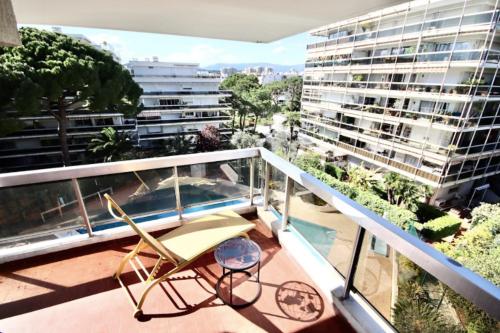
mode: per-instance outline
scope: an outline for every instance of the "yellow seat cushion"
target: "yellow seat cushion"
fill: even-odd
[[[189,261],[197,257],[201,254],[213,248],[222,242],[226,240],[247,232],[254,228],[255,224],[248,221],[233,211],[224,211],[193,220],[158,238],[158,240],[179,262]]]

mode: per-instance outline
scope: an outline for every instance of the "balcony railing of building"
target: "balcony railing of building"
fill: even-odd
[[[132,233],[128,226],[114,220],[106,211],[103,193],[110,193],[131,216],[147,230],[177,226],[182,215],[197,214],[220,208],[253,207],[260,201],[264,210],[271,210],[277,217],[278,236],[292,255],[300,258],[307,254],[290,245],[302,247],[316,258],[309,265],[321,264],[319,269],[331,270],[333,278],[323,282],[323,287],[328,288],[342,311],[352,311],[351,316],[367,325],[385,325],[393,323],[392,309],[398,302],[398,289],[405,288],[410,278],[405,270],[410,265],[426,278],[425,287],[439,283],[446,285],[489,314],[492,318],[499,319],[500,289],[485,279],[470,271],[417,238],[353,201],[300,169],[263,148],[244,149],[41,170],[0,175],[0,241],[3,261],[28,255],[37,249],[47,252],[55,243],[64,248],[107,239],[113,234],[123,237]],[[444,315],[450,313],[450,308],[444,306],[435,308]],[[333,288],[334,280],[338,282],[337,288]],[[441,292],[436,297],[445,297]]]
[[[143,74],[145,75],[139,74],[132,74],[132,77],[145,77],[172,78],[221,78],[221,74],[219,73],[210,73],[208,74],[185,75],[169,75]]]
[[[416,109],[408,103],[405,105],[398,106],[397,103],[387,103],[387,105],[360,103],[345,103],[340,100],[323,99],[321,96],[314,95],[305,90],[302,99],[303,105],[308,106],[307,103],[316,107],[322,108],[326,111],[336,111],[350,113],[348,112],[366,115],[382,115],[389,120],[406,122],[427,120],[422,125],[432,122],[451,127],[458,127],[464,129],[500,124],[500,118],[496,116],[496,104],[486,105],[485,109],[482,101],[477,101],[473,103],[469,112],[467,105],[464,109],[463,104],[458,108],[451,110],[435,107],[420,107]],[[413,125],[418,125],[418,122],[412,122]]]
[[[136,126],[135,121],[133,123],[121,125],[121,124],[98,125],[88,126],[75,126],[67,128],[66,132],[70,135],[74,134],[85,133],[96,133],[100,132],[103,128],[112,127],[119,131],[135,130]],[[20,131],[12,133],[6,136],[7,137],[29,136],[50,135],[57,135],[59,129],[55,128],[37,128],[35,129],[24,129]]]
[[[147,96],[150,95],[203,95],[230,95],[232,92],[229,90],[220,90],[216,91],[153,91],[143,92],[143,95]]]
[[[430,93],[438,95],[442,94],[457,95],[457,94],[464,95],[488,96],[492,95],[497,97],[500,93],[500,86],[488,84],[467,84],[463,83],[459,84],[448,84],[442,85],[438,83],[421,83],[378,81],[367,81],[327,80],[321,79],[323,80],[304,80],[304,87],[330,87],[335,88],[364,89],[374,89],[386,91],[389,90],[420,93]]]
[[[498,14],[498,10],[492,10],[479,13],[469,14],[464,15],[461,21],[461,16],[454,16],[445,18],[433,19],[422,22],[383,29],[376,31],[371,31],[355,34],[351,32],[346,32],[347,36],[340,33],[338,37],[322,42],[315,43],[307,45],[307,49],[323,48],[325,47],[343,44],[356,42],[377,40],[383,38],[395,37],[400,35],[415,34],[414,38],[418,38],[419,33],[430,32],[438,34],[440,29],[455,29],[460,25],[461,27],[478,25],[491,24],[496,22],[496,18]],[[408,39],[409,35],[404,37]]]
[[[226,109],[230,107],[230,103],[220,103],[218,104],[214,104],[200,105],[190,104],[168,105],[152,105],[142,106],[144,110],[182,110],[187,109],[185,110],[194,109],[218,109],[222,108]]]
[[[500,173],[500,155],[494,155],[493,149],[500,150],[500,144],[484,145],[484,144],[467,148],[460,148],[450,153],[450,157],[456,157],[457,151],[461,151],[460,154],[467,154],[468,160],[464,161],[464,166],[471,161],[477,162],[480,161],[476,166],[469,166],[465,169],[457,168],[452,168],[448,170],[444,170],[442,166],[437,165],[428,161],[428,154],[421,153],[417,158],[423,158],[423,163],[428,165],[418,167],[395,159],[388,156],[390,150],[396,150],[395,147],[391,147],[384,145],[379,147],[386,153],[372,151],[365,147],[360,147],[353,143],[345,142],[339,140],[338,135],[334,137],[321,133],[318,129],[301,128],[300,131],[306,135],[331,144],[358,155],[366,159],[370,162],[379,162],[384,165],[391,166],[407,173],[410,177],[415,176],[420,177],[423,181],[427,180],[435,186],[441,184],[451,184],[466,179],[483,178]],[[357,141],[361,146],[367,143],[379,146],[377,142],[366,142],[359,138],[350,138]],[[400,153],[408,154],[409,150],[401,150]],[[460,160],[458,166],[462,166],[462,160]],[[494,146],[488,148],[484,146]],[[435,167],[430,166],[431,163]],[[481,154],[488,153],[485,155]]]
[[[190,122],[204,122],[223,121],[227,121],[232,118],[229,116],[205,116],[203,117],[187,117],[172,119],[162,119],[159,117],[141,117],[141,119],[138,119],[138,125],[157,124],[181,123]]]

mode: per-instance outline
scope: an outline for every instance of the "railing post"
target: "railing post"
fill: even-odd
[[[71,179],[72,183],[72,186],[76,197],[82,218],[89,237],[93,237],[93,234],[91,226],[84,202],[81,192],[79,184],[76,178],[72,178],[74,179]]]
[[[283,205],[282,220],[282,224],[281,229],[286,231],[288,223],[289,208],[291,195],[293,188],[293,179],[287,176],[286,177],[285,196],[285,200]]]
[[[175,166],[173,167],[174,173],[174,183],[175,191],[176,207],[178,214],[179,220],[182,220],[182,208],[180,192],[180,188],[178,176],[178,171],[177,166]]]
[[[264,178],[263,198],[264,200],[263,207],[264,211],[269,209],[269,189],[271,174],[271,166],[266,160],[265,163],[265,168],[264,173],[265,171]]]
[[[354,248],[353,252],[346,276],[342,299],[346,299],[349,297],[349,293],[353,285],[357,266],[358,265],[360,253],[364,238],[365,233],[365,229],[359,225],[354,243]]]
[[[253,156],[250,160],[250,166],[249,170],[250,174],[249,180],[250,178],[250,190],[249,188],[250,194],[249,192],[250,198],[250,206],[253,206],[254,190],[254,173],[255,162]]]

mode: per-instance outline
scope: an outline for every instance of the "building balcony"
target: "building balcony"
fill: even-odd
[[[190,104],[168,105],[149,105],[143,106],[144,111],[157,110],[186,110],[188,111],[192,109],[223,109],[227,110],[230,106],[230,104],[228,103],[221,103],[217,104],[213,104],[197,105]]]
[[[187,117],[172,119],[162,119],[158,117],[144,117],[138,118],[138,126],[144,125],[163,124],[191,123],[204,122],[223,122],[231,120],[231,116],[205,116],[203,117]]]
[[[432,288],[432,296],[438,299],[446,296],[435,287],[437,283],[447,285],[498,320],[500,289],[450,259],[412,235],[346,197],[302,170],[262,148],[246,149],[20,172],[0,175],[0,259],[3,263],[0,276],[2,330],[29,331],[35,325],[51,332],[120,330],[126,332],[170,330],[196,332],[219,331],[315,332],[348,332],[353,331],[386,332],[398,327],[392,312],[412,276],[405,270],[409,267],[428,277],[422,288]],[[262,247],[261,275],[262,293],[255,304],[238,311],[224,304],[215,294],[214,283],[222,273],[212,254],[207,254],[154,289],[143,307],[144,316],[137,320],[119,283],[111,278],[116,265],[137,240],[130,228],[107,213],[104,193],[110,194],[143,229],[155,235],[167,229],[174,228],[193,218],[231,209],[257,225],[249,236]],[[153,252],[145,250],[139,255],[145,267],[129,266],[124,274],[127,290],[133,293],[139,286],[140,269],[150,270],[154,264]],[[238,298],[245,299],[253,285],[251,281],[238,281],[235,291]],[[447,301],[435,309],[444,316],[457,316]]]
[[[462,21],[459,16],[453,16],[442,18],[429,20],[412,24],[404,25],[373,31],[361,32],[357,33],[345,31],[345,34],[339,33],[337,37],[323,42],[312,43],[307,46],[307,50],[313,51],[318,48],[340,47],[338,46],[348,47],[353,45],[362,46],[369,45],[376,42],[380,43],[393,41],[397,41],[401,37],[405,40],[410,40],[413,38],[417,39],[420,35],[427,36],[432,36],[445,35],[455,33],[458,28],[462,32],[481,31],[490,29],[490,24],[495,21],[498,11],[494,10],[464,15]]]
[[[67,128],[67,134],[70,136],[74,135],[87,134],[92,134],[99,133],[103,128],[112,127],[119,131],[132,131],[136,129],[135,121],[128,123],[130,124],[115,124],[105,125],[83,126],[76,126]],[[51,136],[58,136],[58,128],[37,128],[35,129],[24,129],[21,131],[9,134],[3,138],[22,137],[28,137]]]
[[[225,97],[231,96],[232,91],[228,90],[213,90],[209,91],[151,91],[143,92],[144,97],[151,97],[156,96],[160,97],[167,96],[193,96],[202,95],[200,96],[209,95],[222,95]]]

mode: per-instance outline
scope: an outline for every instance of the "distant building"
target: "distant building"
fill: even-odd
[[[172,138],[179,135],[191,137],[198,134],[204,126],[210,124],[220,129],[222,134],[228,136],[231,132],[223,123],[230,121],[230,105],[224,100],[230,96],[230,92],[218,90],[221,80],[221,74],[200,69],[198,64],[192,63],[181,63],[161,62],[155,56],[152,61],[131,61],[126,65],[130,71],[134,79],[142,88],[144,92],[140,99],[143,110],[137,117],[137,124],[139,145],[144,148],[153,148],[164,139]]]
[[[220,69],[221,77],[221,79],[224,79],[229,76],[238,72],[238,69],[237,69],[233,67],[225,67]]]

